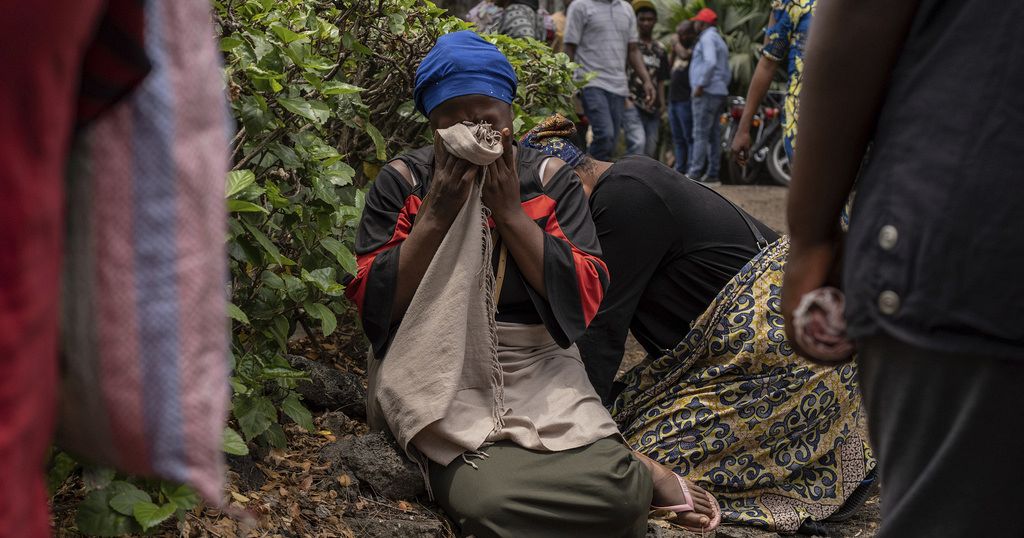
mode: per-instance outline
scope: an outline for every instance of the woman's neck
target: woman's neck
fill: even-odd
[[[590,159],[588,165],[576,169],[577,174],[581,181],[586,195],[589,198],[593,190],[596,186],[601,176],[611,167],[613,163]]]

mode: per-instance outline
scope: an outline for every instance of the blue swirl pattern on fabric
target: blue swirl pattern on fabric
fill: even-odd
[[[758,526],[782,533],[794,533],[806,519],[821,520],[836,512],[875,465],[861,422],[861,401],[854,363],[832,364],[815,363],[796,355],[785,335],[780,300],[782,277],[788,251],[788,239],[783,237],[748,263],[723,289],[671,354],[647,359],[624,376],[626,387],[613,405],[612,413],[631,446],[714,493],[722,505],[724,522]]]

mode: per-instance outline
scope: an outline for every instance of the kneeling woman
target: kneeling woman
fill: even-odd
[[[786,338],[778,302],[789,243],[710,188],[703,186],[646,157],[627,157],[613,164],[591,160],[566,141],[572,135],[572,124],[557,115],[540,124],[522,143],[563,159],[575,168],[586,190],[611,282],[600,311],[578,344],[591,380],[633,448],[713,492],[722,504],[722,521],[755,525],[786,533],[813,529],[813,521],[846,517],[864,500],[875,464],[858,424],[860,400],[853,363],[820,365],[796,355]],[[613,385],[630,330],[647,352],[648,358]]]
[[[443,35],[416,71],[415,102],[435,130],[435,145],[404,154],[384,168],[369,192],[357,239],[359,271],[346,290],[360,308],[364,329],[371,342],[369,409],[371,426],[388,427],[408,454],[425,470],[432,495],[468,536],[643,536],[655,481],[670,489],[664,499],[694,527],[717,525],[717,504],[700,488],[689,490],[670,472],[631,452],[589,381],[574,343],[597,312],[609,280],[582,188],[572,169],[538,151],[516,147],[509,141],[516,81],[511,65],[497,49],[470,31]]]

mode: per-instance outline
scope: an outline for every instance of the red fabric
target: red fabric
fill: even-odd
[[[557,218],[555,200],[545,195],[541,195],[522,203],[523,210],[531,219],[536,220],[548,217],[545,228],[545,232],[563,241],[570,246],[576,273],[585,324],[589,325],[598,312],[604,293],[604,288],[601,282],[599,267],[604,274],[608,274],[607,266],[599,257],[586,253],[572,243],[561,228]]]
[[[521,203],[522,207],[529,218],[533,220],[547,219],[545,231],[569,245],[573,257],[585,323],[589,324],[597,314],[604,292],[598,267],[604,274],[608,274],[607,267],[599,257],[591,255],[581,250],[569,240],[559,225],[556,214],[556,201],[544,194]],[[373,262],[380,253],[392,248],[406,239],[411,231],[413,221],[422,203],[421,199],[411,194],[407,199],[398,217],[394,232],[386,244],[374,251],[357,257],[357,275],[346,285],[346,295],[362,311],[365,297],[366,287]],[[493,219],[489,219],[490,228],[495,226]]]
[[[42,537],[50,535],[43,473],[46,451],[51,441],[55,404],[59,274],[63,231],[63,178],[67,149],[74,121],[80,66],[101,2],[97,0],[52,0],[33,2],[3,1],[0,6],[0,61],[5,73],[0,79],[0,179],[4,192],[0,199],[0,309],[0,421],[0,537]]]
[[[690,19],[691,21],[704,22],[710,24],[716,24],[718,19],[717,15],[713,9],[709,8],[702,8],[697,14]]]
[[[347,284],[345,292],[347,297],[354,302],[362,312],[368,278],[373,262],[380,253],[392,248],[405,240],[411,231],[412,223],[423,201],[415,195],[409,195],[398,217],[394,232],[388,242],[373,252],[357,256],[357,276]]]

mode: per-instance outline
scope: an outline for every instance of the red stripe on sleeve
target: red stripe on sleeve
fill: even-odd
[[[565,242],[570,246],[576,273],[585,324],[589,325],[598,312],[604,293],[604,289],[601,282],[601,271],[608,276],[608,269],[604,262],[598,257],[584,252],[571,242],[561,228],[555,212],[556,201],[546,195],[542,195],[522,203],[523,209],[530,218],[535,220],[547,217],[545,232]]]
[[[373,262],[379,254],[392,248],[403,242],[410,234],[414,217],[418,212],[423,200],[414,195],[410,195],[398,215],[394,231],[390,239],[381,247],[369,253],[357,255],[357,273],[354,279],[350,281],[345,290],[346,296],[356,304],[361,312],[363,308],[366,288]]]

